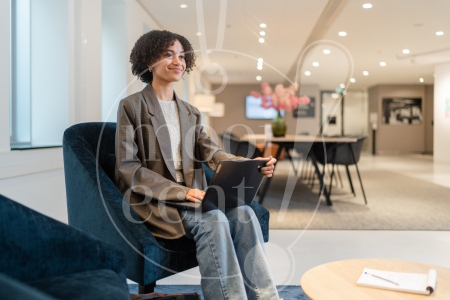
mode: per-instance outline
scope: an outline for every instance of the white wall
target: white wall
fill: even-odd
[[[434,161],[441,163],[443,162],[450,163],[450,83],[450,63],[435,66],[434,102]],[[447,112],[449,115],[445,116]]]
[[[64,223],[68,223],[67,210],[65,188],[63,168],[62,169],[43,172],[16,177],[12,177],[0,180],[0,188],[1,194],[14,200],[39,212],[49,216]]]
[[[135,43],[140,36],[143,35],[143,31],[150,29],[150,30],[161,29],[157,24],[147,13],[138,2],[137,0],[123,0],[126,4],[127,8],[127,52],[128,58]],[[141,91],[143,86],[141,81],[137,80],[135,76],[131,72],[131,65],[129,62],[127,65],[128,72],[127,73],[128,95]]]

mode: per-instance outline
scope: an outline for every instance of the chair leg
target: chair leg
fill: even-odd
[[[356,196],[352,181],[348,166],[349,165],[344,166],[346,167],[347,176],[348,176],[349,183],[351,190],[352,194],[355,196]]]
[[[323,165],[322,180],[320,183],[319,194],[320,197],[321,191],[323,188],[324,185],[326,187],[325,181],[326,171],[326,165]]]
[[[367,203],[367,201],[365,193],[363,186],[362,180],[361,178],[357,164],[355,164],[356,170],[357,170],[357,174],[359,179],[362,191],[365,203],[366,205]]]
[[[332,169],[330,177],[329,192],[331,196],[332,184],[335,171],[335,164],[332,164]]]
[[[314,179],[314,167],[312,163],[313,162],[310,162],[309,167],[307,178],[308,182],[308,184],[312,184],[312,182]]]
[[[139,285],[139,294],[144,294],[153,293],[154,291],[155,285],[156,287],[156,282],[154,282],[149,284],[148,284],[144,286]]]
[[[357,173],[360,183],[363,195],[365,203],[366,205],[367,203],[367,201],[365,193],[363,186],[363,185],[360,174],[359,169],[357,165],[357,164],[353,150],[353,149],[350,145],[350,148],[353,160],[354,163],[357,171]]]
[[[338,165],[337,167],[336,165],[336,169],[338,177],[340,183],[340,187],[343,188],[343,184],[341,176],[339,169]]]

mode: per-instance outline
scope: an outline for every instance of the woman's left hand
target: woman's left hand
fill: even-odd
[[[261,168],[260,171],[265,177],[271,177],[273,176],[274,166],[275,168],[274,164],[278,161],[276,159],[271,156],[270,156],[266,158],[262,157],[258,157],[253,160],[265,160],[269,159],[269,160],[264,167]]]

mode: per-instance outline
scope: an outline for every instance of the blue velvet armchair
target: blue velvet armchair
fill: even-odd
[[[37,299],[48,300],[52,299],[71,300],[98,299],[111,299],[124,300],[130,297],[126,283],[124,255],[118,249],[91,236],[67,225],[43,215],[5,197],[0,194],[0,247],[1,251],[0,268],[0,299]]]
[[[64,166],[69,220],[69,224],[114,245],[124,252],[126,257],[126,276],[139,284],[141,294],[153,291],[156,281],[179,272],[198,266],[194,242],[184,237],[174,240],[168,240],[155,238],[140,220],[136,213],[131,209],[114,183],[115,153],[115,139],[116,123],[83,123],[72,126],[65,131],[63,141]],[[268,228],[269,212],[257,203],[253,203],[252,206],[260,222],[265,242],[268,242]],[[208,180],[214,173],[204,165]]]

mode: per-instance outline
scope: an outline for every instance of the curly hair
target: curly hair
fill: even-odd
[[[168,48],[177,40],[181,43],[185,53],[186,72],[189,73],[195,65],[195,59],[196,57],[191,44],[185,37],[165,30],[154,30],[142,35],[136,42],[131,52],[130,59],[132,74],[136,76],[145,83],[151,83],[153,79],[153,73],[148,71],[148,66],[157,62]]]

